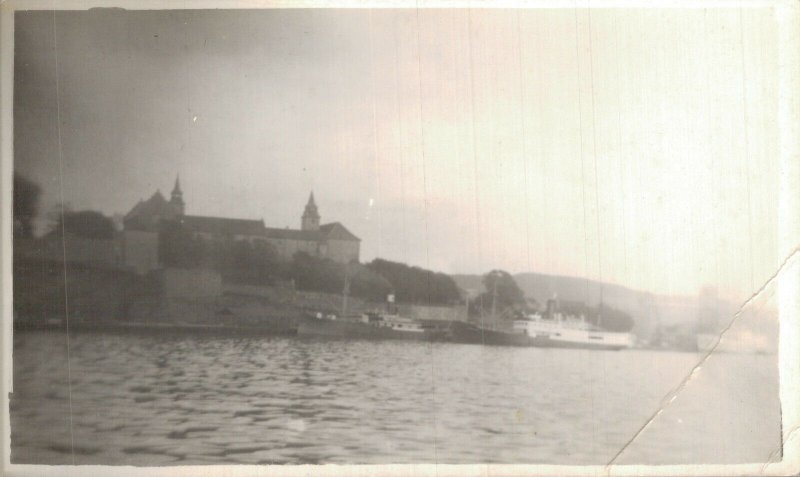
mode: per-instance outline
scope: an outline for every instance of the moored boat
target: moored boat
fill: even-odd
[[[633,347],[633,336],[629,333],[607,331],[588,323],[584,319],[555,313],[552,318],[547,318],[537,313],[514,322],[514,329],[526,335],[530,340],[531,345],[538,347],[551,347],[614,350],[626,349]]]
[[[451,321],[448,326],[447,341],[457,343],[508,346],[528,346],[531,344],[528,336],[521,332],[514,330],[511,332],[487,328],[462,321]],[[493,283],[492,306],[490,322],[497,323],[497,317],[496,313],[497,303],[497,279]],[[469,317],[469,299],[466,303],[465,316]],[[494,271],[489,274],[494,274],[498,271]]]
[[[466,322],[453,321],[448,325],[447,341],[456,343],[494,345],[503,346],[529,346],[531,342],[528,336],[521,332],[508,332],[483,328]]]
[[[318,336],[339,338],[392,340],[391,339],[426,341],[441,340],[445,339],[446,332],[444,328],[394,314],[372,313],[365,313],[361,315],[337,317],[333,315],[324,316],[320,314],[305,317],[299,324],[297,333],[301,336]]]

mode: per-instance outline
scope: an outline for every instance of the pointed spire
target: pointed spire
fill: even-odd
[[[305,207],[304,216],[313,217],[319,218],[318,210],[315,202],[313,191],[311,191],[308,201]]]
[[[313,191],[309,195],[308,201],[305,207],[301,222],[302,226],[301,227],[302,230],[318,230],[320,217],[314,198]]]
[[[182,216],[184,212],[184,204],[182,192],[180,186],[179,175],[176,175],[175,183],[171,195],[170,203],[177,207],[177,212]]]

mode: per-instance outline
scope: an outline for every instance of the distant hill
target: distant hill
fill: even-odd
[[[560,300],[583,302],[590,306],[597,306],[602,298],[603,303],[632,315],[635,322],[633,332],[639,336],[648,337],[659,323],[663,326],[679,324],[685,326],[695,325],[700,308],[697,296],[665,296],[637,290],[614,284],[606,284],[583,278],[533,273],[514,274],[514,278],[527,297],[533,298],[542,305],[556,293]],[[452,275],[457,285],[472,295],[478,293],[483,289],[480,275]],[[721,316],[730,316],[736,309],[731,303],[720,301],[718,308]]]

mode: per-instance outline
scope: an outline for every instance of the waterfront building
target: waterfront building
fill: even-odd
[[[320,224],[320,214],[312,191],[302,214],[300,229],[266,227],[263,220],[258,220],[190,215],[185,215],[185,205],[179,179],[176,179],[169,201],[157,190],[148,200],[141,200],[124,216],[122,238],[124,264],[142,274],[160,267],[158,256],[158,234],[162,223],[166,221],[176,221],[195,236],[211,241],[232,241],[265,242],[272,246],[281,260],[288,261],[298,252],[305,252],[314,257],[330,259],[337,262],[346,263],[359,260],[360,239],[339,222]]]

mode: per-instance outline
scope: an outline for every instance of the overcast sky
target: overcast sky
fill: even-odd
[[[777,269],[777,82],[775,18],[771,9],[681,10],[310,10],[16,12],[14,125],[16,170],[42,184],[45,211],[63,198],[74,208],[123,213],[158,189],[167,194],[179,172],[189,214],[264,219],[267,226],[298,227],[307,195],[313,188],[323,222],[340,221],[362,239],[362,261],[378,256],[447,272],[482,273],[493,268],[590,277],[659,293],[695,293],[702,284],[715,284],[724,295],[747,296]]]

